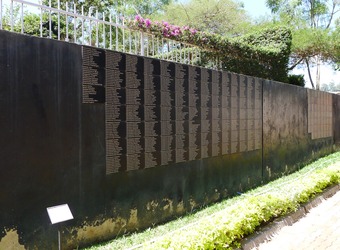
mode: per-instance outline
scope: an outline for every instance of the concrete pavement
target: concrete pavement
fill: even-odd
[[[304,206],[297,212],[279,221],[275,222],[271,225],[257,233],[242,243],[242,249],[247,250],[251,249],[255,250],[340,250],[340,196],[339,185],[329,190],[308,204]]]

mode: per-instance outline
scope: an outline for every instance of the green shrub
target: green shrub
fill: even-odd
[[[290,29],[283,27],[277,27],[273,28],[265,28],[243,36],[231,38],[230,49],[223,51],[221,60],[225,70],[232,71],[238,73],[284,82],[288,82],[288,65],[291,48],[292,35]]]
[[[303,87],[305,86],[305,82],[304,75],[289,75],[288,78],[288,83],[294,85]]]
[[[240,199],[235,200],[235,203],[227,207],[216,215],[208,218],[203,218],[191,228],[174,234],[169,234],[150,244],[146,244],[144,249],[232,249],[240,246],[240,241],[243,237],[252,233],[262,224],[293,211],[296,211],[301,203],[304,203],[329,186],[340,182],[340,165],[328,167],[320,166],[320,162],[316,162],[309,167],[287,177],[284,177],[270,184],[266,187],[257,189],[244,196]],[[340,153],[336,153],[337,157],[340,158]]]

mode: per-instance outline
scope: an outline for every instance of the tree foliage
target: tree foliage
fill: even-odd
[[[299,19],[306,21],[309,27],[316,28],[329,28],[331,24],[335,14],[339,11],[339,0],[267,0],[266,3],[268,7],[273,11],[271,12],[278,14],[283,18],[290,21],[292,24]]]
[[[316,56],[320,56],[323,61],[328,61],[339,62],[340,45],[339,40],[340,42],[339,30],[321,29],[315,29],[306,28],[302,29],[294,30],[293,32],[292,57],[297,61],[300,59],[311,58]]]
[[[187,25],[195,28],[201,31],[209,32],[223,35],[230,34],[241,34],[245,26],[249,25],[249,18],[246,14],[241,3],[231,0],[192,0],[186,3],[174,2],[164,9],[164,13],[157,15],[153,15],[151,19],[158,20],[165,20],[171,23],[182,26]]]

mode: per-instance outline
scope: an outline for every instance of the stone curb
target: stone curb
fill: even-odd
[[[296,222],[306,215],[311,209],[317,206],[327,199],[331,197],[335,194],[340,190],[340,184],[330,187],[307,203],[301,205],[301,207],[296,211],[283,217],[275,219],[274,221],[267,225],[259,229],[251,235],[245,238],[241,242],[241,248],[238,250],[250,250],[257,247],[266,241],[270,240],[273,236],[275,234],[282,228],[286,226],[289,226]]]

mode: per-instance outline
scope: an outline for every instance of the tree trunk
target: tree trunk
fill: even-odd
[[[320,73],[321,75],[320,68],[320,58],[318,55],[316,59],[317,60],[317,64],[316,75],[316,89],[319,90],[320,90]]]
[[[308,73],[311,84],[313,89],[315,89],[315,88],[311,75],[309,64],[308,58],[305,59],[306,62]]]

